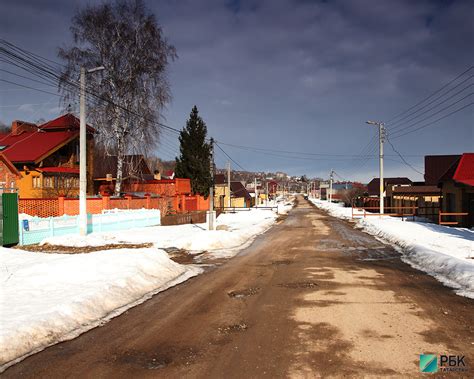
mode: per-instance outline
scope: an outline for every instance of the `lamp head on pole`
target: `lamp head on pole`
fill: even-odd
[[[370,121],[366,121],[366,124],[378,126],[382,126],[385,124],[382,122],[376,121],[372,121],[368,120]]]
[[[105,70],[105,67],[103,66],[100,66],[90,69],[87,70],[87,73],[92,73],[98,71]]]

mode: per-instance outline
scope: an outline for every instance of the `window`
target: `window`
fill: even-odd
[[[43,184],[45,188],[53,188],[54,184],[54,177],[45,176],[43,179]]]
[[[33,184],[33,188],[41,188],[41,177],[37,176],[36,176],[32,178]]]

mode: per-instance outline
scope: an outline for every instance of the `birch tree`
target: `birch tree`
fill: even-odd
[[[164,108],[171,99],[170,89],[166,74],[169,63],[177,58],[175,48],[167,41],[155,17],[145,6],[142,0],[117,0],[97,5],[89,5],[79,10],[73,18],[71,28],[73,43],[59,49],[59,57],[65,61],[65,68],[62,74],[60,85],[63,96],[64,104],[68,104],[79,95],[71,90],[71,84],[77,83],[81,66],[88,69],[104,65],[105,71],[87,74],[87,119],[91,121],[98,132],[96,142],[102,145],[107,154],[117,156],[117,171],[115,194],[119,196],[122,183],[124,159],[125,154],[145,154],[158,143],[160,127],[158,122]]]

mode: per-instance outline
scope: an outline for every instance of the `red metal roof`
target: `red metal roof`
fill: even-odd
[[[42,168],[38,168],[37,170],[41,172],[54,173],[62,173],[79,174],[79,168],[61,167],[44,167]]]
[[[453,176],[453,180],[470,186],[474,186],[474,153],[464,153],[461,158],[459,162],[455,172]]]
[[[78,137],[79,133],[78,131],[59,131],[51,132],[37,131],[35,132],[24,132],[18,135],[10,135],[0,140],[0,145],[7,147],[2,150],[2,152],[8,159],[14,163],[18,163],[35,162],[46,155],[52,150],[61,145],[61,146],[71,140]]]
[[[47,122],[38,126],[41,129],[50,131],[51,130],[59,130],[64,129],[75,130],[79,130],[80,126],[80,121],[77,117],[70,113],[67,113],[53,120]],[[87,125],[87,130],[92,132],[96,131],[89,125]]]
[[[443,175],[453,164],[459,160],[460,155],[426,155],[425,158],[425,172],[424,177],[426,185],[438,185],[439,180]]]
[[[48,155],[51,151],[55,151],[59,147],[78,137],[79,133],[79,119],[72,114],[68,113],[38,126],[38,130],[32,131],[24,131],[17,134],[0,135],[0,150],[12,163],[29,163],[36,162]],[[94,131],[94,129],[87,125],[88,131]]]

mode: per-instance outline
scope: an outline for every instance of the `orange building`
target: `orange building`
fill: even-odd
[[[79,188],[79,119],[71,114],[67,114],[40,125],[22,121],[12,121],[11,133],[0,135],[0,152],[2,153],[3,171],[0,170],[0,182],[7,183],[11,187],[11,178],[15,176],[15,185],[19,192],[19,198],[38,198],[64,196],[77,196]],[[88,153],[87,160],[88,192],[92,193],[93,156],[92,152],[94,144],[93,129],[88,126],[87,141],[87,149]]]

